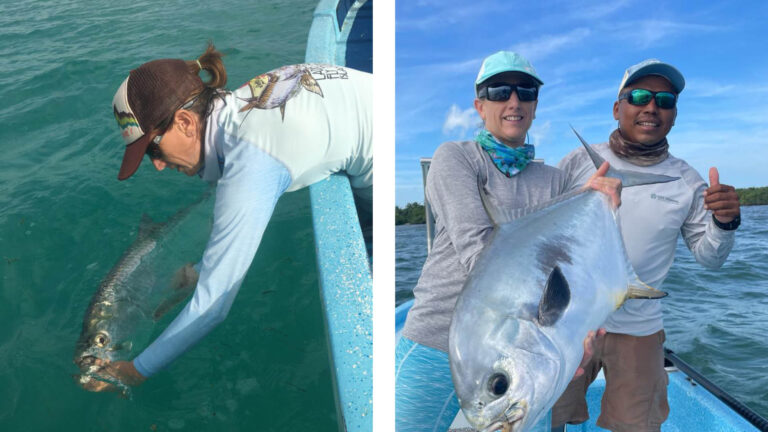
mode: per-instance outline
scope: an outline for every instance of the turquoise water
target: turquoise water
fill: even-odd
[[[130,69],[157,57],[196,58],[211,39],[224,54],[231,89],[255,75],[281,65],[302,62],[315,1],[231,1],[226,7],[214,2],[199,3],[138,1],[133,3],[47,1],[0,3],[0,164],[0,316],[4,325],[0,326],[0,430],[62,431],[248,430],[279,431],[311,426],[313,430],[336,431],[337,425],[318,289],[307,191],[287,194],[280,201],[251,268],[227,320],[186,355],[133,391],[132,400],[85,392],[70,377],[78,371],[71,360],[87,305],[98,284],[134,239],[143,213],[160,222],[199,196],[206,184],[174,172],[156,172],[146,163],[125,183],[116,180],[123,148],[110,107],[113,94]],[[152,330],[156,336],[173,317],[169,315]],[[187,246],[202,248],[199,230]],[[195,230],[209,229],[209,221],[202,217]]]
[[[768,206],[742,207],[742,224],[737,233],[735,245],[725,264],[718,270],[706,270],[696,262],[682,240],[678,242],[675,261],[662,288],[671,295],[663,300],[666,337],[666,346],[706,377],[764,417],[768,419],[768,377],[765,366],[768,355],[768,342],[764,334],[768,326],[768,251],[765,244],[768,237]],[[404,225],[396,227],[396,303],[400,304],[413,297],[412,290],[417,283],[426,254],[426,225]]]

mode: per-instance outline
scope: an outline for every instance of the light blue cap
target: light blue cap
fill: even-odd
[[[515,52],[505,51],[499,51],[489,56],[484,59],[475,83],[476,86],[480,84],[495,75],[506,72],[520,72],[531,76],[539,85],[543,85],[543,81],[538,76],[532,65],[523,57]]]
[[[619,88],[619,94],[628,85],[645,76],[652,75],[657,75],[663,77],[669,81],[677,94],[681,93],[685,86],[685,81],[683,75],[675,67],[656,59],[648,59],[628,68],[625,72]]]

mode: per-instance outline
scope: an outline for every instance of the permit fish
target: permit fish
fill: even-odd
[[[583,355],[583,342],[589,331],[597,330],[612,312],[630,298],[657,299],[667,294],[651,288],[639,279],[627,257],[616,214],[607,195],[591,190],[571,192],[543,205],[515,213],[493,208],[479,186],[483,203],[495,226],[492,239],[478,258],[458,299],[449,332],[449,358],[454,387],[464,415],[474,428],[487,432],[502,429],[517,432],[528,430],[549,411],[573,377]],[[619,171],[611,168],[606,176],[621,178],[623,187],[672,181],[679,178],[628,171]],[[597,168],[604,161],[574,129]]]
[[[323,93],[318,83],[314,78],[306,65],[289,65],[258,76],[252,79],[247,84],[252,92],[252,97],[241,99],[249,103],[239,111],[243,112],[252,108],[269,109],[279,107],[283,120],[287,101],[295,96],[302,88],[323,97]]]
[[[168,240],[179,236],[177,227],[187,220],[190,214],[208,200],[212,193],[210,188],[201,198],[176,213],[163,223],[154,223],[146,214],[142,218],[137,238],[126,250],[99,285],[92,297],[84,317],[81,334],[75,346],[74,363],[80,368],[80,374],[74,377],[80,386],[87,388],[103,385],[93,381],[99,381],[113,385],[124,396],[128,396],[129,391],[126,385],[100,373],[104,363],[128,359],[133,348],[137,333],[147,333],[138,330],[148,327],[188,296],[194,290],[197,280],[197,273],[191,264],[175,257],[180,253]],[[157,261],[169,262],[175,260],[180,261],[167,265],[174,270],[180,268],[170,284],[159,282],[155,278]]]

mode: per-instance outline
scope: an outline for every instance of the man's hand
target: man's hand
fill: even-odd
[[[590,331],[584,341],[584,354],[581,362],[574,375],[573,379],[577,378],[585,373],[584,367],[589,363],[593,356],[595,347],[605,335],[607,331],[603,328],[599,328],[597,332],[593,331]]]
[[[610,197],[614,208],[618,208],[621,204],[621,200],[620,196],[622,187],[620,179],[605,177],[605,175],[609,168],[609,162],[604,162],[599,168],[596,173],[589,178],[583,187],[585,189],[590,188],[604,193]]]
[[[710,167],[709,174],[710,186],[704,193],[704,208],[711,211],[716,219],[722,223],[730,223],[740,212],[740,208],[739,199],[734,187],[729,185],[719,184],[719,172],[716,167]]]

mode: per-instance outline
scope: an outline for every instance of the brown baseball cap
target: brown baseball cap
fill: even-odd
[[[113,99],[113,110],[126,147],[118,177],[119,180],[125,180],[135,173],[139,166],[149,144],[151,132],[183,105],[189,98],[203,90],[204,86],[199,76],[191,71],[185,60],[175,59],[161,59],[146,63],[131,71],[117,91]]]

